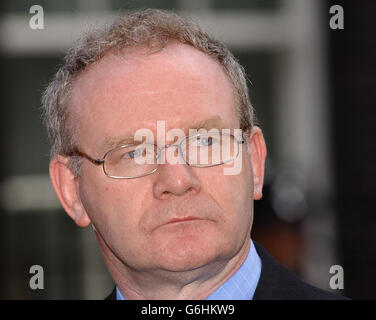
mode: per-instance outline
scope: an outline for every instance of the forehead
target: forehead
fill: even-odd
[[[73,87],[71,98],[71,102],[73,118],[78,129],[78,143],[88,145],[90,149],[101,148],[105,141],[132,134],[138,129],[145,128],[155,131],[158,120],[164,120],[166,124],[166,130],[177,128],[185,129],[190,127],[192,123],[196,124],[214,118],[219,120],[223,127],[233,128],[238,126],[238,118],[235,109],[235,100],[232,86],[221,66],[218,62],[191,46],[180,44],[171,44],[158,53],[146,54],[144,49],[128,49],[120,54],[108,54],[97,63],[91,66],[80,75]]]

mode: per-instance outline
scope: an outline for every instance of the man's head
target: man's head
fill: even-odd
[[[219,62],[232,84],[236,99],[241,129],[245,132],[249,132],[252,128],[254,121],[253,109],[249,99],[245,74],[243,69],[228,49],[223,44],[202,31],[198,25],[173,13],[159,10],[145,10],[118,17],[110,26],[104,26],[89,32],[80,39],[68,52],[61,67],[53,80],[46,90],[42,99],[44,118],[51,144],[51,157],[58,154],[68,155],[77,143],[77,127],[70,115],[70,97],[75,81],[86,68],[98,61],[109,52],[116,53],[125,48],[143,48],[150,54],[162,50],[165,46],[174,41],[187,44],[205,53]],[[72,158],[72,167],[78,175],[79,163],[77,158]]]
[[[219,261],[228,261],[248,245],[253,216],[253,199],[261,199],[266,149],[260,129],[252,125],[252,112],[243,71],[229,52],[222,44],[210,38],[196,26],[173,14],[151,10],[122,17],[108,29],[88,35],[77,47],[69,52],[64,64],[44,96],[45,117],[52,144],[52,157],[50,167],[51,179],[59,199],[67,212],[78,225],[85,226],[91,223],[95,226],[99,244],[114,277],[124,274],[124,269],[149,272],[168,271],[187,271],[201,268]],[[165,120],[166,130],[178,128],[186,131],[197,124],[222,129],[241,129],[246,133],[249,152],[241,152],[242,170],[238,175],[223,175],[223,166],[198,168],[183,164],[161,164],[154,174],[134,179],[110,179],[101,168],[84,159],[79,168],[72,166],[70,154],[75,147],[98,159],[115,146],[124,144],[138,129],[145,128],[156,134],[158,120]]]

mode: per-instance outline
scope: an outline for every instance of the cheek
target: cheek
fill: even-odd
[[[103,226],[101,229],[111,230],[115,234],[128,234],[136,228],[140,214],[137,214],[142,203],[143,194],[141,193],[146,189],[133,185],[139,181],[127,181],[111,179],[105,176],[85,175],[80,184],[80,196],[84,206],[90,218],[96,226]]]
[[[207,171],[200,174],[200,178],[211,197],[223,208],[226,215],[224,218],[224,227],[230,229],[227,231],[245,230],[252,221],[253,213],[253,187],[252,172],[249,161],[243,156],[243,166],[240,174],[234,175],[224,175],[223,170],[223,166],[214,167]]]
[[[230,207],[239,202],[242,204],[247,203],[251,200],[253,200],[253,175],[250,161],[246,156],[246,154],[243,154],[241,171],[237,174],[229,175],[224,174],[225,168],[229,169],[233,166],[230,164],[209,168],[210,170],[202,173],[201,180],[205,183],[208,190],[210,190],[212,195],[217,195],[216,197],[227,203]]]

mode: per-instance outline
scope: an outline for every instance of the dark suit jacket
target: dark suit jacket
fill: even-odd
[[[258,244],[254,242],[257,252],[260,257],[262,264],[261,274],[253,299],[256,300],[340,300],[345,298],[312,286],[304,282],[293,273],[283,266],[267,253],[267,251]],[[116,289],[114,289],[110,295],[105,300],[116,300]]]

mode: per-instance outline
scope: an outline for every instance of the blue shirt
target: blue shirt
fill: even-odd
[[[261,271],[261,260],[257,253],[253,243],[251,240],[250,250],[246,259],[242,265],[230,278],[211,294],[205,300],[252,300],[255,291],[260,277]],[[116,294],[117,300],[125,300],[119,289],[116,286]]]

